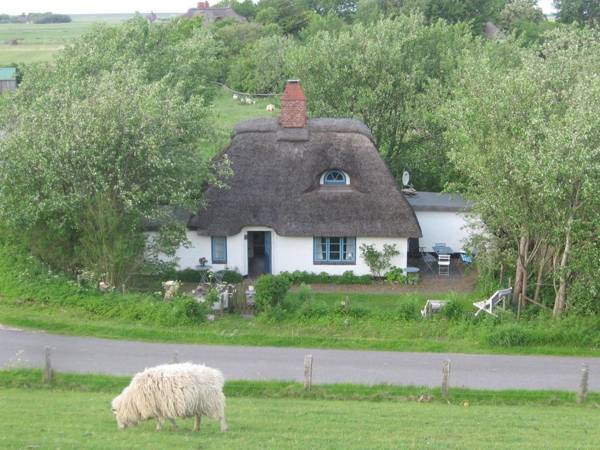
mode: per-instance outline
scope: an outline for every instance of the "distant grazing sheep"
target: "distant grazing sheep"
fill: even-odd
[[[220,428],[222,432],[228,430],[225,418],[225,397],[223,393],[224,377],[220,371],[203,365],[197,365],[189,363],[160,365],[152,368],[148,368],[134,376],[130,384],[112,402],[112,410],[117,422],[118,428],[122,429],[148,419],[157,419],[157,426],[155,430],[159,431],[167,418],[176,429],[175,418],[179,417],[186,418],[195,417],[194,431],[200,431],[201,416],[206,416],[220,421]]]
[[[238,100],[238,95],[237,94],[233,94],[233,100]]]
[[[249,105],[250,103],[251,105],[253,101],[252,98],[248,97],[245,98],[245,103]]]
[[[274,105],[272,104],[268,104],[266,107],[266,111],[269,112],[273,112],[274,110]]]

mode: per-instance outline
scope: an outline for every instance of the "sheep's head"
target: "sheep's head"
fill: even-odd
[[[115,417],[117,424],[118,429],[122,430],[131,425],[135,425],[135,421],[130,417],[128,417],[122,404],[122,394],[113,399],[111,404],[112,412]]]

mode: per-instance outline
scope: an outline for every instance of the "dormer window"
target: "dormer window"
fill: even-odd
[[[336,170],[330,170],[324,173],[321,179],[321,185],[327,185],[336,186],[345,185],[349,184],[349,178],[346,173],[340,170],[334,169]]]

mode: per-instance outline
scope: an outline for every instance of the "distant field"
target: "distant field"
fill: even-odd
[[[71,41],[90,29],[94,23],[106,23],[115,24],[131,18],[134,14],[102,14],[98,15],[72,15],[73,22],[65,24],[0,24],[0,67],[14,63],[30,63],[51,60],[53,55]],[[168,18],[177,14],[160,14],[160,18]],[[17,39],[17,45],[9,45],[5,42]]]

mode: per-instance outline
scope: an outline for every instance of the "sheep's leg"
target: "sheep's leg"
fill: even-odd
[[[220,418],[220,431],[222,432],[226,432],[228,428],[225,418],[225,417],[224,413]]]
[[[157,418],[157,422],[156,429],[157,432],[160,431],[163,425],[163,419],[161,418]]]
[[[170,421],[172,425],[172,429],[175,430],[177,430],[177,426],[175,420],[176,419],[170,418],[169,417],[169,421]]]
[[[195,418],[193,431],[195,432],[199,432],[200,431],[201,421],[201,415],[196,415]]]

